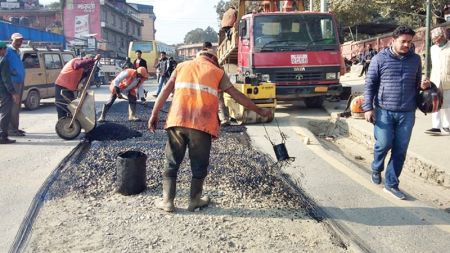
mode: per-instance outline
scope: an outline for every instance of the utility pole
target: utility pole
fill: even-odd
[[[430,71],[431,61],[430,52],[431,42],[430,38],[431,20],[431,0],[427,0],[426,3],[426,23],[425,42],[425,50],[426,48],[425,55],[425,78],[429,79],[430,75]]]
[[[309,11],[313,12],[312,11],[314,10],[313,3],[314,1],[313,0],[309,0]]]
[[[328,12],[328,0],[321,0],[320,3],[320,12]]]

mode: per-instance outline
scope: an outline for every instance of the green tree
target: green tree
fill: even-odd
[[[202,28],[197,28],[188,32],[185,36],[184,41],[185,44],[189,44],[200,43],[207,41],[213,42],[217,42],[218,40],[217,32],[212,28],[208,26],[205,30],[201,29]]]

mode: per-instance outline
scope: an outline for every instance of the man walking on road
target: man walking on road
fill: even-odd
[[[431,48],[431,59],[432,67],[430,79],[443,93],[443,102],[442,107],[439,111],[432,113],[432,128],[425,131],[427,133],[433,135],[441,135],[441,129],[448,134],[450,133],[450,84],[450,66],[448,65],[450,61],[450,42],[447,40],[445,27],[437,27],[431,31],[431,39],[434,44]]]
[[[189,153],[192,175],[188,210],[191,211],[208,205],[210,201],[209,197],[201,197],[209,163],[212,138],[218,138],[219,124],[217,120],[218,104],[218,88],[228,93],[239,103],[263,116],[267,117],[271,115],[270,111],[256,106],[251,100],[234,88],[224,71],[218,66],[216,53],[212,49],[202,50],[200,55],[193,60],[184,62],[179,64],[156,100],[151,116],[148,122],[148,127],[151,132],[155,131],[159,118],[159,112],[170,94],[175,89],[173,100],[167,118],[165,128],[168,135],[165,152],[166,156],[163,175],[163,199],[156,202],[157,208],[170,212],[175,210],[174,201],[176,190],[176,182],[178,170],[183,159],[187,148],[189,148]]]
[[[6,53],[7,47],[6,42],[0,42],[0,144],[8,144],[16,142],[8,138],[8,130],[10,122],[11,113],[11,109],[14,103],[20,102],[19,94],[16,91],[11,81],[10,76],[10,72],[8,60],[4,57]]]
[[[379,185],[382,181],[381,173],[384,169],[384,163],[387,153],[391,150],[391,155],[385,173],[385,185],[384,190],[398,199],[405,199],[406,195],[399,190],[399,177],[402,170],[415,120],[416,100],[420,88],[425,89],[429,86],[429,82],[421,82],[421,60],[419,56],[409,49],[415,33],[410,27],[401,26],[394,29],[392,46],[383,50],[374,57],[369,67],[366,79],[363,108],[366,120],[373,123],[376,142],[374,146],[374,160],[372,164],[372,182]]]
[[[16,91],[19,95],[19,101],[14,101],[11,111],[11,117],[9,130],[9,134],[13,136],[25,136],[25,131],[19,129],[19,115],[21,107],[21,101],[24,88],[25,72],[24,66],[20,54],[20,48],[22,44],[23,40],[22,34],[18,33],[13,33],[11,37],[12,42],[10,47],[7,48],[6,58],[8,61],[10,69],[11,80]]]

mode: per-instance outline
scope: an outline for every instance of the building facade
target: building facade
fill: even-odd
[[[143,22],[139,16],[139,12],[132,6],[127,4],[125,0],[66,0],[64,8],[64,33],[68,41],[71,42],[71,46],[86,46],[87,51],[96,51],[102,53],[104,57],[115,58],[125,58],[128,53],[128,45],[131,40],[141,40],[142,32]]]
[[[200,51],[203,47],[203,43],[198,43],[194,44],[186,44],[178,46],[176,50],[177,52],[177,56],[182,60],[187,60],[195,58],[196,55],[198,51]],[[214,51],[215,50],[217,50],[218,44],[219,43],[212,43]]]
[[[155,40],[155,32],[156,34],[155,25],[155,21],[156,17],[153,11],[153,6],[149,5],[137,4],[130,3],[132,4],[129,4],[139,11],[139,16],[143,22],[142,33],[141,39],[144,40],[150,41],[151,40]]]

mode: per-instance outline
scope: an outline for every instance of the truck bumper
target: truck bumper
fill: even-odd
[[[335,95],[337,96],[340,95],[343,89],[341,84],[329,84],[325,85],[312,85],[290,86],[276,86],[276,96],[277,100],[287,101],[288,100],[296,100],[301,98],[318,96]]]

